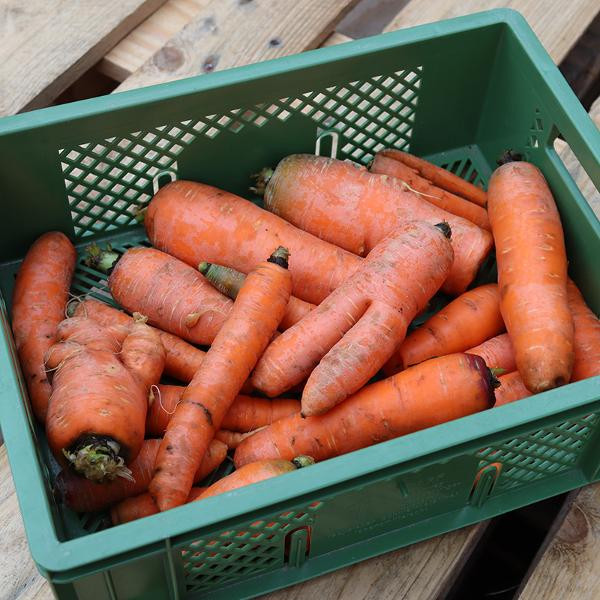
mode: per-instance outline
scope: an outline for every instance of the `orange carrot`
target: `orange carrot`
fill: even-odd
[[[429,180],[435,185],[443,189],[458,195],[484,208],[487,203],[487,195],[485,191],[478,187],[468,182],[447,170],[432,164],[425,160],[412,155],[408,153],[393,149],[388,149],[380,152],[383,156],[402,162],[409,167],[415,170],[423,177]]]
[[[165,350],[165,373],[185,383],[190,381],[204,359],[205,352],[191,345],[173,334],[156,329]],[[131,324],[132,318],[125,313],[95,299],[88,298],[77,303],[71,312],[71,316],[83,316],[88,317],[106,327],[113,325],[121,325],[127,327]]]
[[[567,261],[560,217],[550,190],[541,172],[531,163],[517,161],[504,164],[492,174],[488,194],[488,210],[495,240],[502,315],[514,348],[517,367],[527,388],[534,393],[543,391],[569,382],[574,358],[573,343],[574,327],[567,299]]]
[[[161,441],[160,439],[150,439],[144,441],[138,456],[128,465],[131,471],[132,479],[117,478],[105,483],[96,483],[76,475],[70,470],[62,470],[57,477],[55,485],[57,496],[68,506],[76,512],[96,512],[104,509],[117,502],[129,497],[138,495],[146,491],[151,480],[156,458]],[[213,440],[210,445],[194,477],[195,482],[201,481],[222,463],[227,454],[227,446],[218,440]]]
[[[110,291],[117,302],[130,312],[137,311],[147,316],[150,324],[196,344],[210,344],[226,319],[232,307],[232,302],[217,291],[194,269],[175,258],[157,250],[148,248],[134,248],[127,251],[116,264],[108,280]]]
[[[288,459],[305,452],[320,461],[486,409],[494,405],[494,379],[481,357],[463,354],[452,354],[427,361],[388,378],[367,386],[324,415],[304,418],[294,415],[277,421],[243,441],[235,452],[234,461],[237,468],[255,461],[269,459]]]
[[[595,376],[600,374],[600,322],[594,313],[589,309],[575,283],[569,279],[567,283],[567,291],[569,307],[573,318],[574,328],[574,361],[571,379],[573,382]]]
[[[496,390],[496,406],[502,405],[528,397],[532,395],[530,391],[525,386],[518,371],[515,371],[499,377],[500,385]]]
[[[46,422],[46,432],[49,446],[59,461],[65,460],[79,473],[92,480],[101,481],[119,476],[126,477],[131,476],[124,464],[135,459],[141,448],[144,438],[149,387],[159,381],[164,365],[164,350],[156,332],[142,322],[135,322],[128,328],[104,328],[94,321],[83,317],[73,317],[65,320],[57,327],[57,342],[48,350],[46,364],[52,375],[52,389]]]
[[[210,486],[199,496],[199,500],[214,496],[287,473],[314,464],[314,460],[310,457],[306,456],[299,456],[289,461],[287,460],[261,460],[251,463],[242,466],[232,473],[216,482]]]
[[[381,153],[377,153],[369,170],[373,173],[391,176],[403,182],[406,188],[419,194],[421,198],[453,214],[466,219],[484,229],[491,230],[489,218],[485,209],[480,206],[461,197],[446,191],[432,184],[426,179],[418,175],[417,172],[400,161],[387,157]]]
[[[225,429],[221,429],[217,431],[214,438],[226,444],[229,449],[234,449],[246,438],[254,434],[265,426],[246,432],[240,432],[232,431]]]
[[[466,292],[448,304],[409,335],[386,367],[386,373],[392,373],[432,357],[463,351],[503,331],[504,325],[500,312],[498,288],[497,284],[488,284],[473,289]]]
[[[195,267],[203,261],[225,265],[247,273],[276,247],[282,244],[290,250],[290,269],[293,279],[293,292],[296,297],[317,304],[346,279],[361,263],[359,258],[298,229],[285,221],[237,196],[207,185],[180,180],[163,186],[152,200],[146,212],[145,223],[148,236],[154,246]]]
[[[223,294],[234,301],[245,279],[245,274],[231,268],[216,264],[205,262],[198,264],[198,269],[215,288]],[[291,296],[284,316],[280,324],[279,328],[282,332],[296,323],[303,317],[316,307],[315,305],[295,297]]]
[[[259,361],[252,378],[253,385],[270,396],[276,396],[310,376],[302,394],[302,414],[306,416],[323,413],[359,389],[381,368],[404,338],[409,323],[437,291],[449,272],[453,256],[449,228],[445,224],[435,227],[420,221],[406,222],[374,248],[358,270],[314,310],[272,342]]]
[[[192,487],[193,473],[238,393],[275,332],[284,313],[291,293],[291,277],[287,267],[288,251],[280,246],[268,260],[259,264],[248,276],[225,323],[215,338],[199,370],[187,388],[168,426],[159,451],[154,476],[149,489],[161,511],[184,503]]]
[[[29,250],[18,272],[13,293],[12,316],[12,326],[16,348],[29,393],[29,397],[33,413],[40,422],[45,422],[51,388],[46,375],[44,363],[44,356],[54,341],[57,326],[63,320],[69,289],[75,266],[76,252],[68,238],[60,232],[51,232],[43,235],[35,241]]]
[[[440,209],[407,189],[402,183],[387,176],[369,173],[364,167],[348,162],[311,155],[292,155],[282,160],[268,182],[264,197],[265,207],[299,227],[356,254],[365,255],[386,236],[404,222],[415,219],[425,221],[433,225],[440,222],[448,222],[452,230],[452,243],[454,251],[454,262],[450,273],[442,289],[449,294],[461,294],[475,277],[479,267],[491,249],[493,240],[491,234],[466,220]]]
[[[510,373],[516,370],[516,365],[514,355],[514,350],[508,334],[505,333],[488,339],[484,342],[465,351],[466,353],[473,354],[480,356],[485,360],[487,366],[494,369],[501,369],[506,373]]]
[[[300,411],[300,402],[294,399],[284,398],[272,399],[259,398],[243,395],[238,395],[222,421],[221,428],[238,432],[247,432],[269,424],[275,420]],[[152,394],[153,400],[149,408],[146,423],[146,435],[162,436],[183,394],[185,387],[168,385],[159,385],[157,392]]]

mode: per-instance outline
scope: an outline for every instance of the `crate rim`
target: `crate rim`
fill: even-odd
[[[35,449],[26,409],[19,400],[14,407],[19,390],[17,374],[12,364],[12,370],[0,380],[0,413],[10,465],[19,466],[13,473],[19,504],[27,507],[22,512],[31,553],[39,568],[46,573],[65,573],[83,567],[95,567],[123,556],[164,550],[166,540],[206,527],[213,529],[258,510],[262,511],[281,503],[291,503],[300,498],[370,474],[445,450],[506,432],[527,424],[558,415],[568,418],[569,414],[600,399],[600,377],[568,385],[568,390],[578,392],[570,400],[564,387],[510,405],[480,413],[366,448],[313,466],[309,471],[301,471],[229,493],[226,499],[207,499],[207,510],[200,513],[195,506],[186,506],[151,517],[156,523],[151,534],[145,522],[136,522],[63,542],[55,534],[50,507],[42,485],[26,495],[25,490],[30,477],[43,477]],[[346,57],[349,48],[364,55],[425,40],[503,24],[511,28],[523,51],[539,70],[554,98],[562,107],[563,116],[573,140],[572,146],[587,147],[595,161],[600,155],[600,135],[524,18],[513,9],[495,9],[475,14],[379,35],[349,43],[201,76],[40,110],[0,119],[0,136],[7,135],[148,103],[314,66]],[[4,339],[0,352],[10,359],[9,340]],[[297,477],[295,489],[288,485],[289,477]],[[261,493],[269,488],[269,501],[265,502]],[[106,547],[111,547],[111,555],[106,555]]]

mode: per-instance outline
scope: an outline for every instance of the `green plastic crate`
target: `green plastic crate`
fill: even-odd
[[[10,299],[16,268],[33,240],[44,231],[60,228],[82,248],[92,240],[128,247],[146,239],[135,218],[160,183],[172,177],[204,181],[247,196],[248,175],[290,153],[313,151],[319,136],[324,150],[335,132],[338,156],[366,163],[383,145],[411,150],[470,179],[486,183],[497,158],[507,148],[522,152],[545,173],[561,211],[573,276],[593,310],[600,311],[600,225],[552,147],[559,133],[570,145],[596,186],[600,188],[600,140],[598,132],[523,19],[515,11],[495,10],[220,73],[15,116],[0,121],[0,197],[4,208],[0,226],[0,280],[3,336],[0,345],[0,411],[2,427],[33,558],[61,600],[234,598],[255,596],[501,513],[600,479],[600,381],[598,377],[378,445],[212,499],[111,529],[102,529],[100,516],[77,516],[56,502],[51,491],[54,470],[41,429],[31,418],[9,328]],[[103,277],[79,263],[73,293],[91,293],[107,299]]]

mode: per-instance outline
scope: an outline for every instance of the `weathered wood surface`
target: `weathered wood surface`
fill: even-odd
[[[106,54],[118,41],[161,5],[165,0],[78,0],[1,0],[0,5],[0,116],[7,115],[34,108],[46,106],[68,86]]]

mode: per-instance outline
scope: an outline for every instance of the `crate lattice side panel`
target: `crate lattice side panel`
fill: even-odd
[[[341,137],[339,158],[368,163],[377,151],[385,147],[408,149],[412,133],[423,72],[422,66],[411,70],[399,70],[388,75],[378,74],[365,79],[305,92],[296,97],[281,98],[276,101],[232,110],[222,114],[213,114],[172,124],[164,124],[148,131],[135,131],[123,137],[112,137],[58,150],[67,195],[76,235],[80,237],[135,224],[141,210],[151,199],[154,181],[163,173],[177,173],[177,156],[200,135],[213,139],[225,130],[237,134],[247,127],[263,127],[273,120],[284,122],[294,114],[301,114],[316,124],[318,133],[326,131],[336,132]]]

